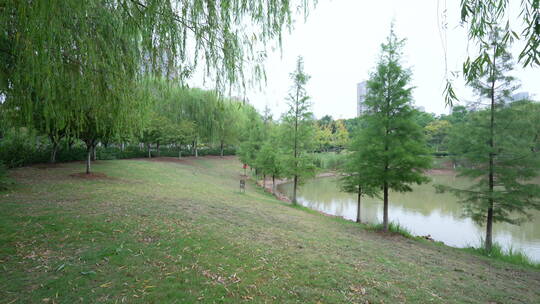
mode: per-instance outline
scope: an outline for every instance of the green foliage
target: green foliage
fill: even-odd
[[[448,120],[435,120],[426,125],[424,129],[426,134],[426,139],[429,145],[434,148],[435,152],[443,151],[447,150],[446,144],[447,138],[452,126]]]
[[[455,193],[461,198],[464,205],[464,212],[478,223],[485,223],[491,198],[494,208],[493,221],[517,224],[528,219],[529,209],[540,209],[540,187],[529,182],[538,176],[540,168],[540,159],[534,151],[537,131],[531,126],[538,125],[537,117],[540,113],[540,108],[535,103],[532,107],[526,106],[517,106],[498,108],[495,113],[494,137],[495,151],[492,150],[486,140],[490,135],[490,110],[484,110],[470,113],[467,120],[463,123],[456,126],[451,133],[449,148],[455,159],[461,165],[458,169],[461,175],[472,178],[475,182],[469,189],[448,189]],[[490,154],[493,155],[493,166],[494,186],[491,192],[489,185],[489,170]]]
[[[313,153],[314,163],[317,168],[324,170],[335,170],[340,169],[348,158],[350,154],[344,153],[339,154],[334,152],[323,152],[321,153]]]
[[[519,56],[519,60],[524,67],[531,66],[540,66],[540,30],[539,21],[540,19],[539,0],[521,0],[521,11],[519,16],[522,20],[521,29],[515,30],[515,22],[510,23],[510,19],[513,14],[509,14],[509,6],[510,0],[461,0],[461,19],[463,24],[467,30],[469,40],[480,46],[478,49],[478,53],[475,58],[467,57],[463,65],[462,74],[468,83],[475,79],[491,64],[489,51],[491,36],[494,30],[504,24],[501,34],[503,44],[510,43],[515,39],[521,39],[525,41],[523,48]],[[447,77],[444,93],[446,103],[449,105],[458,100],[453,88],[452,80]]]
[[[261,173],[262,174],[276,178],[282,177],[284,170],[281,155],[275,147],[275,142],[267,141],[263,145],[256,158],[256,168],[260,169]]]
[[[340,150],[344,148],[348,145],[349,141],[349,133],[344,124],[342,120],[337,120],[335,124],[335,131],[332,137],[332,141],[333,145],[338,147],[341,149]]]
[[[330,126],[325,124],[318,123],[316,126],[315,137],[315,141],[317,146],[320,151],[324,151],[327,150],[332,142],[332,131]]]
[[[517,87],[514,83],[514,77],[510,76],[513,66],[512,57],[510,53],[511,40],[503,35],[503,30],[493,24],[489,28],[489,38],[481,44],[481,50],[485,56],[486,67],[479,70],[472,71],[469,75],[468,83],[480,97],[481,101],[488,101],[489,109],[467,115],[467,119],[454,130],[450,142],[450,150],[463,165],[460,169],[460,174],[474,180],[473,185],[467,189],[446,188],[460,197],[464,207],[464,213],[480,224],[486,223],[485,251],[491,251],[492,241],[492,223],[501,222],[516,224],[531,218],[530,209],[540,210],[540,186],[530,182],[540,173],[540,159],[535,151],[537,143],[537,122],[539,107],[505,106],[511,95]],[[440,187],[443,191],[446,187]]]
[[[6,130],[4,136],[0,141],[0,160],[9,168],[17,167],[33,163],[48,162],[49,156],[44,151],[46,147],[46,144],[42,138],[38,137],[31,131],[26,128],[14,128]]]
[[[389,189],[402,192],[411,191],[411,184],[419,184],[427,182],[428,178],[424,175],[423,171],[431,166],[431,159],[423,135],[423,131],[414,119],[414,112],[411,106],[411,92],[412,88],[408,87],[412,73],[400,65],[401,50],[405,41],[397,38],[392,28],[386,43],[382,44],[382,50],[380,59],[367,84],[368,90],[366,97],[367,112],[364,116],[365,127],[361,128],[350,148],[353,155],[352,158],[359,161],[350,169],[361,175],[363,181],[369,181],[369,185],[383,190],[384,202],[384,225],[387,226],[388,222],[387,206]]]
[[[310,77],[304,71],[303,57],[298,57],[295,71],[289,75],[294,84],[291,86],[287,100],[289,109],[282,118],[281,133],[284,168],[285,176],[292,177],[294,181],[294,188],[308,178],[314,176],[315,172],[315,168],[312,157],[307,152],[313,149],[315,135],[314,120],[313,115],[310,110],[311,106],[305,87]],[[293,196],[293,203],[296,203],[296,190]]]
[[[263,120],[261,116],[254,108],[251,107],[247,109],[247,120],[242,131],[242,142],[239,146],[238,154],[241,161],[246,164],[250,165],[252,167],[257,168],[256,158],[258,153],[262,147],[266,138],[265,129]]]
[[[414,109],[413,111],[413,115],[415,120],[417,124],[423,128],[424,128],[431,123],[435,121],[436,121],[436,119],[435,115],[431,113],[427,113],[418,109]]]
[[[143,73],[153,73],[184,81],[203,63],[200,69],[215,79],[217,87],[224,88],[227,84],[246,85],[245,72],[249,70],[255,81],[265,76],[262,65],[267,44],[276,39],[280,44],[282,30],[291,28],[293,11],[297,10],[307,15],[311,2],[305,1],[257,0],[248,2],[240,0],[220,1],[164,1],[159,0],[137,1],[88,1],[68,0],[51,3],[36,4],[24,1],[9,0],[2,7],[0,23],[5,30],[0,35],[2,68],[0,72],[0,92],[9,91],[9,96],[22,96],[26,99],[43,98],[47,100],[48,115],[53,115],[52,110],[61,109],[59,102],[69,106],[69,102],[88,99],[97,101],[102,90],[108,91],[107,98],[117,98],[129,93],[127,89],[137,76]],[[92,87],[97,90],[94,98],[86,95]],[[244,26],[246,21],[250,23],[249,27]],[[111,84],[107,89],[104,83]]]
[[[510,14],[507,14],[510,0],[463,0],[461,3],[461,19],[467,26],[470,41],[471,40],[485,44],[489,44],[489,36],[493,29],[500,24],[506,24],[503,34],[504,40],[508,40],[520,37],[525,40],[525,44],[519,56],[519,60],[523,62],[523,66],[536,66],[540,65],[540,44],[538,20],[540,20],[540,14],[538,0],[525,0],[521,1],[521,11],[520,16],[523,20],[522,29],[515,31],[510,27]],[[476,59],[473,64],[477,64],[480,68],[489,65],[489,59],[485,58],[480,60]]]

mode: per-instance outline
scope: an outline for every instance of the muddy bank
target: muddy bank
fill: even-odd
[[[263,185],[263,180],[258,180],[256,181],[256,185],[260,187],[263,187],[265,191],[272,194],[277,198],[282,201],[291,203],[291,199],[286,195],[277,190],[278,186],[293,181],[290,179],[285,178],[283,179],[275,179],[275,191],[273,194],[273,186],[272,179],[267,177]],[[325,172],[323,173],[318,174],[313,178],[330,177],[336,176],[340,173],[334,172]]]

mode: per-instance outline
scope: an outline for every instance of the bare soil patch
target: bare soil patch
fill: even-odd
[[[172,162],[181,163],[192,162],[195,160],[206,159],[227,160],[231,160],[235,159],[236,156],[212,156],[208,155],[210,156],[201,156],[197,157],[191,156],[182,156],[181,158],[173,157],[163,157],[141,158],[137,158],[133,160],[140,160],[158,162]]]
[[[40,163],[42,164],[38,164],[31,166],[38,169],[39,169],[46,170],[44,169],[56,168],[60,168],[62,167],[61,163]]]
[[[111,179],[106,174],[99,172],[92,172],[88,174],[84,172],[79,172],[81,173],[76,173],[70,174],[71,177],[76,178],[92,180],[103,179]]]
[[[428,170],[424,173],[431,175],[455,175],[456,173],[457,172],[452,169],[432,169]]]

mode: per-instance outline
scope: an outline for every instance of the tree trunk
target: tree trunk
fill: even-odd
[[[298,176],[296,175],[294,175],[293,190],[293,196],[292,201],[293,205],[296,205],[297,203],[297,192]]]
[[[384,202],[383,211],[383,229],[384,231],[388,231],[388,183],[386,182],[384,182],[383,189],[383,198]]]
[[[275,175],[272,175],[272,193],[275,194],[275,188],[276,190],[275,183]]]
[[[158,140],[157,142],[156,145],[157,143],[156,149],[157,147],[157,157],[160,157],[160,143]]]
[[[224,155],[224,145],[223,140],[221,140],[220,145],[220,154],[222,158]]]
[[[492,246],[492,236],[493,214],[494,200],[493,202],[494,182],[494,145],[495,147],[494,138],[494,123],[495,101],[495,84],[496,80],[495,77],[496,61],[495,63],[497,46],[494,46],[494,50],[491,75],[491,91],[490,120],[490,135],[489,144],[490,148],[489,157],[489,187],[488,206],[486,224],[486,230],[485,249],[487,252],[491,252]]]
[[[265,188],[266,184],[266,174],[263,174],[263,189],[266,189],[266,186]]]
[[[195,156],[197,159],[198,155],[198,144],[197,140],[194,141]]]
[[[86,174],[90,174],[91,168],[91,162],[92,146],[87,146],[87,151],[86,168]]]
[[[92,160],[95,161],[96,161],[96,144],[93,144],[91,147]]]
[[[58,148],[58,144],[55,142],[53,142],[53,143],[50,159],[50,163],[55,163],[56,161],[56,156]]]
[[[178,153],[178,158],[180,159],[182,157],[181,152],[182,154],[181,146],[179,146]]]
[[[359,223],[361,222],[361,200],[362,192],[361,188],[359,188],[357,202],[357,215],[356,222]]]
[[[148,158],[151,158],[151,144],[149,143],[147,144],[148,154]]]

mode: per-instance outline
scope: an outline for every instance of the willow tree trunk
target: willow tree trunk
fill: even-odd
[[[388,183],[386,182],[384,182],[383,189],[383,198],[384,202],[383,211],[383,227],[384,231],[388,231],[388,187]]]
[[[275,183],[275,175],[272,175],[272,193],[275,194],[275,188],[276,190]]]
[[[181,155],[182,153],[181,146],[179,146],[178,153],[178,157],[179,159],[183,156]]]
[[[92,146],[87,146],[87,151],[86,168],[86,174],[90,174],[91,170],[91,162]]]
[[[93,162],[94,161],[96,161],[96,146],[97,145],[93,144],[91,150],[91,154]]]
[[[198,143],[196,139],[194,142],[195,157],[197,158],[198,156]]]
[[[486,222],[486,228],[485,251],[490,252],[492,248],[492,235],[493,215],[494,199],[493,201],[494,183],[494,155],[495,148],[494,137],[494,123],[495,101],[495,70],[497,46],[495,46],[494,50],[491,75],[491,87],[490,96],[491,100],[490,111],[490,133],[489,144],[490,148],[489,155],[489,177],[488,175],[489,183],[489,189],[488,206]]]
[[[263,189],[266,189],[266,174],[263,174]]]
[[[160,143],[161,142],[157,141],[157,146],[156,144],[157,152],[157,157],[160,157]]]
[[[147,144],[148,156],[148,158],[151,158],[151,145],[149,144]]]
[[[296,205],[297,203],[297,192],[298,176],[296,175],[294,175],[293,190],[293,196],[292,201],[293,205]]]
[[[356,222],[359,223],[361,222],[361,200],[362,192],[361,188],[359,188],[357,202],[357,215]]]
[[[53,142],[52,150],[51,152],[50,159],[50,163],[55,163],[56,161],[56,156],[58,148],[58,144],[57,142]]]
[[[221,140],[220,145],[220,154],[222,158],[224,155],[224,145],[223,140]]]

